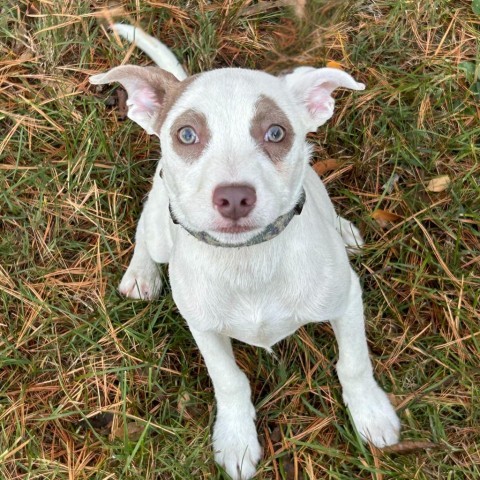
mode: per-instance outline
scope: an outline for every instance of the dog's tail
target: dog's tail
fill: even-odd
[[[128,41],[136,44],[136,46],[146,53],[159,67],[171,73],[180,80],[184,80],[188,76],[176,57],[169,48],[164,45],[163,43],[144,32],[142,29],[129,25],[116,23],[112,25],[112,29],[119,35]]]

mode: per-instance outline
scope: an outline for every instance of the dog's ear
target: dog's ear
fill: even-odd
[[[304,110],[304,120],[308,130],[314,132],[318,127],[322,125],[333,115],[334,105],[334,100],[331,95],[334,90],[338,88],[346,88],[354,90],[365,90],[365,85],[357,82],[348,74],[342,70],[331,68],[323,68],[317,69],[310,67],[300,67],[284,77],[287,87]]]
[[[156,67],[142,67],[130,65],[127,65],[114,68],[105,73],[94,75],[90,77],[91,84],[102,84],[118,82],[126,89],[128,96],[127,104],[128,108],[128,117],[145,129],[147,133],[159,135],[153,129],[155,121],[161,113],[167,91],[175,88],[179,81],[175,76],[168,72]]]

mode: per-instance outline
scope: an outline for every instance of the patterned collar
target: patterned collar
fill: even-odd
[[[303,188],[298,201],[298,202],[290,211],[280,216],[273,222],[268,225],[259,233],[250,239],[244,242],[235,244],[222,242],[214,238],[208,233],[204,231],[193,231],[186,227],[176,219],[170,205],[169,207],[171,216],[173,223],[179,225],[191,235],[200,241],[212,246],[230,248],[237,248],[255,245],[265,242],[274,238],[282,232],[287,226],[295,215],[300,215],[302,211],[306,198],[305,190]]]

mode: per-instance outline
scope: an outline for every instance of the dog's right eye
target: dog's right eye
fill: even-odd
[[[265,135],[264,141],[268,142],[278,143],[283,140],[286,134],[285,129],[279,125],[274,124],[270,126]]]
[[[190,145],[199,142],[198,136],[193,128],[194,127],[186,126],[178,130],[177,134],[177,138],[178,138],[180,142],[186,145]]]

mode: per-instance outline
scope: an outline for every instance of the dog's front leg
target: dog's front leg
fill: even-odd
[[[138,225],[136,233],[136,243],[133,256],[129,266],[122,279],[118,290],[126,296],[132,298],[150,300],[158,298],[162,285],[159,263],[168,263],[172,246],[170,227],[169,201],[163,181],[160,177],[158,166],[152,189],[144,206]]]
[[[151,257],[147,248],[145,226],[148,204],[147,203],[139,221],[136,233],[136,243],[133,256],[131,260],[128,268],[123,277],[119,286],[119,292],[130,298],[150,300],[157,298],[160,292],[162,285],[159,268],[159,266]]]
[[[216,461],[223,466],[229,475],[235,480],[249,479],[255,474],[256,466],[262,455],[262,450],[258,441],[254,420],[255,416],[255,410],[250,398],[251,394],[248,380],[245,375],[236,364],[229,337],[211,332],[201,332],[197,330],[191,329],[193,335],[202,354],[214,386],[217,403],[217,415],[213,435],[213,447]]]
[[[337,365],[337,373],[342,386],[344,403],[348,406],[353,421],[357,430],[363,439],[370,441],[378,448],[397,443],[399,439],[400,422],[386,394],[375,381],[369,356],[365,333],[361,288],[357,276],[352,271],[352,283],[345,313],[341,317],[331,321],[339,347],[339,359]]]

